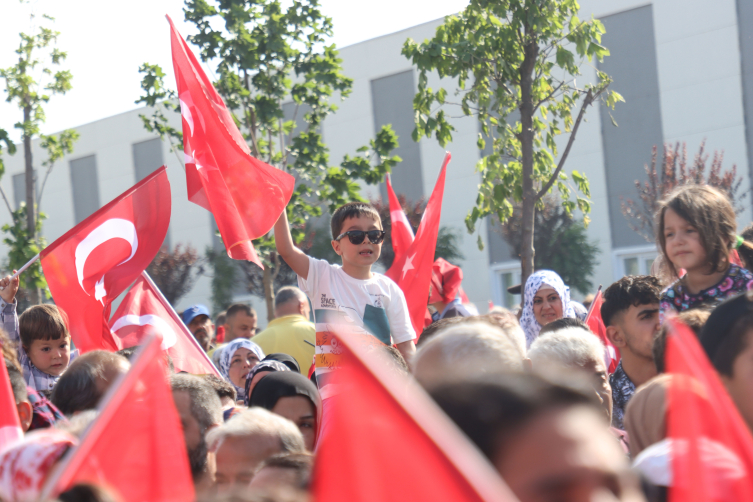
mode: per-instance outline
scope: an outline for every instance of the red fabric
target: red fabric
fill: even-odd
[[[413,327],[418,338],[423,330],[435,253],[440,220],[445,181],[446,168],[451,158],[449,151],[445,156],[440,173],[421,220],[415,239],[403,256],[395,260],[386,275],[396,282],[405,295]]]
[[[737,249],[733,249],[730,253],[730,261],[731,263],[744,268],[740,259]]]
[[[414,240],[414,236],[412,228],[408,220],[392,187],[390,174],[386,178],[386,186],[388,195],[391,225],[391,238],[394,255],[394,262],[402,257]]]
[[[431,292],[429,300],[429,304],[438,302],[449,303],[453,301],[457,297],[463,277],[462,269],[461,268],[451,264],[442,258],[438,258],[434,263],[432,267],[431,280]]]
[[[666,357],[667,372],[674,375],[668,390],[668,435],[673,441],[673,485],[669,493],[669,502],[753,501],[753,439],[750,432],[695,336],[689,328],[675,319],[670,319],[670,332],[667,338]]]
[[[23,431],[20,424],[14,396],[4,357],[0,357],[0,451],[11,444],[23,439]]]
[[[193,54],[170,20],[172,56],[181,109],[188,199],[212,212],[229,256],[234,259],[251,261],[263,268],[251,241],[264,235],[271,229],[291,198],[295,182],[293,177],[251,156],[249,148],[224,103]]]
[[[220,378],[222,377],[174,311],[171,306],[164,303],[162,297],[142,275],[136,282],[122,301],[108,324],[115,340],[122,349],[141,344],[148,332],[155,332],[162,341],[162,349],[167,351],[171,358],[176,372],[184,371],[193,374],[214,374]]]
[[[337,337],[344,357],[343,366],[331,374],[341,392],[326,401],[328,425],[317,447],[317,458],[314,468],[312,492],[314,500],[333,502],[381,502],[391,500],[420,501],[451,501],[455,502],[493,500],[502,502],[516,500],[490,464],[445,415],[417,384],[406,381],[388,370],[389,363],[381,359],[380,351],[366,353],[367,349],[346,333],[339,333]]]
[[[158,338],[151,338],[144,346],[128,374],[108,391],[98,409],[100,413],[83,437],[79,446],[63,460],[61,468],[49,482],[48,494],[55,495],[77,483],[101,484],[116,490],[124,502],[156,502],[160,501],[187,502],[194,500],[194,490],[181,423],[166,376],[167,369]]]
[[[619,349],[613,345],[607,336],[606,329],[601,316],[601,307],[603,303],[603,298],[600,288],[593,300],[585,321],[593,333],[597,335],[604,345],[607,351],[605,357],[605,361],[609,374],[613,373],[616,369],[619,363],[621,357]]]
[[[75,345],[82,353],[97,349],[118,350],[118,345],[112,337],[107,323],[111,302],[127,289],[155,257],[165,239],[171,215],[171,197],[169,179],[163,166],[70,230],[41,252],[41,264],[55,303],[67,314],[70,332]]]
[[[218,326],[216,329],[216,334],[215,338],[217,343],[222,343],[224,342],[225,334],[225,329],[224,325],[222,326]]]

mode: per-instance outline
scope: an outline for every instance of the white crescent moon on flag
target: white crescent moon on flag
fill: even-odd
[[[89,295],[83,285],[84,275],[84,268],[86,261],[91,253],[100,245],[109,240],[118,238],[127,241],[131,247],[131,252],[129,257],[117,265],[125,263],[132,259],[138,248],[138,237],[136,229],[134,225],[131,221],[123,219],[113,218],[106,221],[90,232],[77,246],[75,252],[75,266],[79,283],[83,290]],[[104,287],[104,276],[95,284],[95,297],[98,301],[106,295]]]
[[[172,328],[165,320],[158,316],[150,314],[141,316],[129,314],[118,319],[111,328],[111,332],[115,333],[119,330],[127,326],[153,326],[162,337],[161,349],[166,350],[173,346],[177,342],[177,338]]]

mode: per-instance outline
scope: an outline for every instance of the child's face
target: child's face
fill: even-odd
[[[26,348],[27,355],[33,364],[41,371],[50,375],[57,376],[61,375],[67,367],[70,360],[70,337],[61,337],[60,339],[54,340],[33,340],[30,347]]]
[[[664,233],[666,254],[676,269],[683,268],[689,272],[694,271],[705,271],[709,266],[705,249],[702,244],[699,233],[696,228],[680,216],[673,210],[668,208],[664,214]]]
[[[371,242],[368,236],[364,238],[363,242],[359,244],[354,244],[350,242],[349,236],[345,235],[338,241],[333,239],[332,244],[335,252],[342,257],[344,266],[347,264],[352,266],[363,267],[369,267],[377,261],[380,255],[382,242],[375,244]],[[361,216],[354,218],[349,218],[344,221],[341,229],[341,233],[352,231],[362,231],[367,232],[371,230],[382,230],[381,221],[377,220],[370,216]]]

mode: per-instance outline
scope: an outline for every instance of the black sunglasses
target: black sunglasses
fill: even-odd
[[[374,229],[376,230],[365,231],[359,230],[353,230],[345,232],[339,235],[335,240],[338,241],[345,236],[348,236],[350,242],[355,245],[363,243],[366,236],[367,236],[371,244],[380,244],[384,239],[386,231]]]

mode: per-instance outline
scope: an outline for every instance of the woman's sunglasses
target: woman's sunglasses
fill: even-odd
[[[385,234],[384,230],[374,230],[367,231],[357,230],[353,230],[345,232],[339,235],[335,240],[338,241],[345,236],[347,236],[352,244],[358,245],[364,242],[364,239],[367,235],[371,244],[380,244],[384,240]]]

